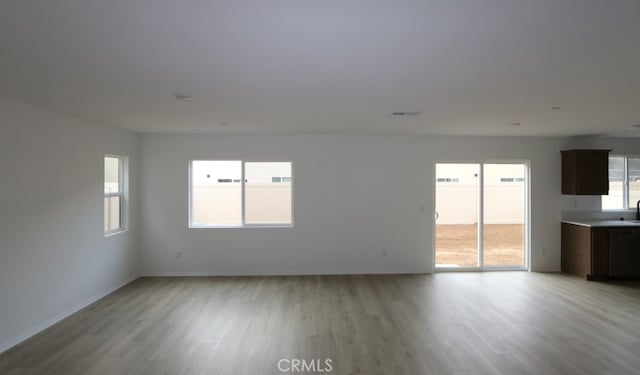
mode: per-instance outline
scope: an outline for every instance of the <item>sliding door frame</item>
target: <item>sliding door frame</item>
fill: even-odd
[[[531,169],[529,160],[516,159],[488,159],[486,160],[459,160],[435,161],[433,165],[433,202],[434,212],[432,230],[433,268],[434,272],[463,272],[467,271],[471,272],[484,271],[530,271],[530,225],[531,219],[530,215],[531,201],[530,193],[531,189]],[[478,204],[477,208],[478,212],[477,255],[477,266],[465,267],[437,267],[436,262],[436,208],[437,195],[436,176],[436,164],[475,164],[479,165],[478,183]],[[484,266],[484,235],[483,231],[484,223],[484,176],[485,172],[484,168],[486,164],[521,164],[525,166],[524,201],[524,239],[523,237],[524,264],[515,266]]]

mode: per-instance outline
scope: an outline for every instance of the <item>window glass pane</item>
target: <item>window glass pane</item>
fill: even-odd
[[[105,232],[110,231],[116,230],[121,228],[120,211],[121,204],[120,203],[120,196],[112,196],[110,197],[105,197],[104,200],[105,208],[104,206],[104,211],[105,219],[104,217]]]
[[[627,161],[628,165],[629,195],[629,204],[632,208],[636,208],[636,204],[640,198],[640,158],[628,158]]]
[[[105,193],[115,193],[120,191],[120,185],[119,180],[120,176],[119,169],[120,163],[118,158],[114,157],[105,157],[104,174]]]
[[[435,218],[436,222],[435,231],[435,260],[437,268],[475,267],[479,265],[478,236],[478,199],[480,164],[474,163],[457,164],[449,163],[438,163],[435,165],[436,187]]]
[[[291,217],[291,162],[246,162],[245,167],[245,222],[248,224],[289,224],[292,222]]]
[[[241,161],[193,161],[191,173],[192,183],[192,225],[242,225],[241,211],[242,210]]]
[[[522,164],[484,164],[483,215],[483,238],[484,266],[523,266],[525,262],[525,199],[526,195],[525,184],[526,166]],[[507,175],[512,177],[498,177]]]
[[[606,210],[623,209],[624,201],[623,197],[624,191],[624,157],[618,156],[609,156],[609,195],[602,195],[602,209]]]

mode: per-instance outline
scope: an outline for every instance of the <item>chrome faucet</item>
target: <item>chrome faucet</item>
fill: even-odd
[[[638,200],[636,210],[636,220],[640,220],[640,200]]]

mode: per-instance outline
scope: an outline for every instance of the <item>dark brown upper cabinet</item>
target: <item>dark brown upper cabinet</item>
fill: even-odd
[[[575,195],[608,195],[609,186],[608,175],[608,157],[610,150],[597,150],[578,149],[574,150],[567,150],[561,151],[562,157],[562,194]]]

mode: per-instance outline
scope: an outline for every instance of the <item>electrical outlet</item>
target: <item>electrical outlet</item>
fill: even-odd
[[[181,260],[183,256],[182,252],[181,250],[177,250],[176,253],[176,259]]]

